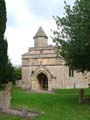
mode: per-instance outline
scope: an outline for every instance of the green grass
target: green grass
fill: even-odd
[[[18,89],[14,89],[13,91],[12,102],[12,107],[17,108],[22,108],[24,107],[29,109],[30,110],[40,112],[44,112],[44,115],[41,115],[36,118],[32,119],[35,120],[90,120],[90,104],[79,104],[79,89],[71,89],[57,90],[56,89],[55,94],[46,94],[32,93],[28,93],[22,90]],[[6,120],[4,119],[11,120],[22,120],[18,117],[11,117],[6,115],[0,115],[0,120]],[[90,89],[85,89],[85,93],[87,96],[90,92]]]
[[[0,120],[21,120],[21,118],[19,117],[17,117],[5,114],[0,113]]]

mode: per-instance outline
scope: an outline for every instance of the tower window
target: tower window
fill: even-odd
[[[69,77],[74,77],[74,70],[69,68]]]

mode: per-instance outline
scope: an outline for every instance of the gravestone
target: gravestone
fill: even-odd
[[[6,86],[6,90],[5,91],[1,91],[0,94],[0,110],[1,112],[13,115],[17,115],[23,117],[25,120],[30,117],[31,118],[38,116],[40,113],[36,113],[28,111],[26,108],[21,109],[23,110],[18,110],[10,108],[10,104],[12,92],[12,84],[10,83],[9,82]]]
[[[10,83],[9,82],[6,86],[6,90],[5,91],[1,91],[0,94],[0,110],[5,110],[9,108],[10,106],[11,97],[12,91],[12,84]]]

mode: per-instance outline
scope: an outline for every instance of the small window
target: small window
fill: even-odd
[[[69,68],[69,77],[74,77],[74,70]]]

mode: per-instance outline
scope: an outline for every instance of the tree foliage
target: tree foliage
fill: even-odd
[[[7,41],[4,36],[5,32],[7,19],[6,12],[6,7],[5,0],[0,0],[0,85],[3,84],[7,84],[5,83],[12,82],[14,84],[16,80],[21,78],[21,73],[20,68],[16,67],[14,67],[8,58],[7,53],[8,44]]]
[[[5,83],[5,84],[9,82],[13,82],[11,83],[15,84],[17,80],[21,80],[21,67],[19,66],[13,66],[11,62],[10,61],[9,59],[7,66],[6,67],[5,76],[4,74],[5,78],[3,82]]]
[[[90,71],[90,0],[76,0],[74,3],[74,5],[72,7],[65,2],[65,13],[63,17],[59,17],[59,16],[54,17],[54,18],[56,22],[57,28],[54,32],[54,42],[56,43],[58,50],[59,55],[61,55],[65,60],[67,65],[72,68],[76,70],[81,72]]]
[[[5,84],[9,83],[7,82],[12,82],[12,84],[15,84],[17,80],[21,80],[21,67],[19,66],[13,66],[10,60],[8,60],[8,63],[6,67],[4,75],[4,79],[2,83]]]
[[[14,72],[14,67],[10,61],[9,59],[8,62],[8,63],[5,70],[3,83],[6,84],[9,82],[12,82],[14,85],[15,81]]]
[[[14,72],[15,80],[21,80],[21,67],[19,66],[15,66],[14,68]]]
[[[0,84],[3,82],[6,69],[6,67],[8,62],[7,49],[7,45],[8,47],[7,42],[7,41],[4,37],[4,35],[6,27],[6,23],[7,19],[6,14],[6,8],[5,1],[4,0],[0,0]]]

